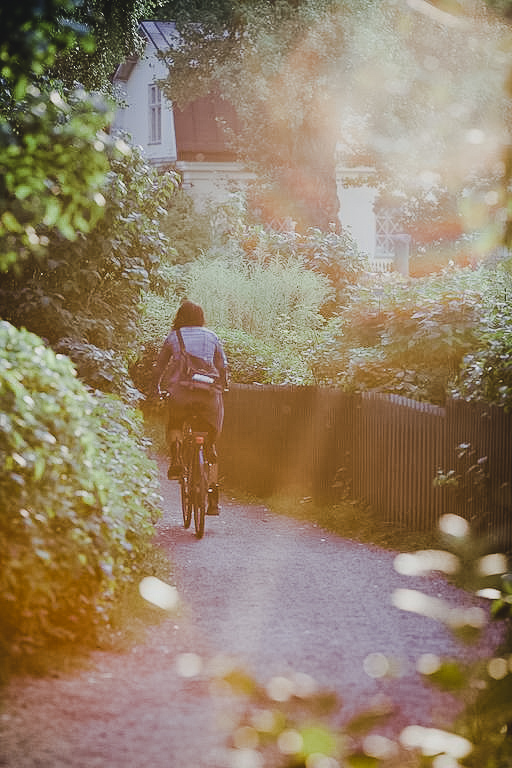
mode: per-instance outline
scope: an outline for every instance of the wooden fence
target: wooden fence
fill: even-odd
[[[366,502],[387,521],[411,530],[433,530],[441,514],[449,511],[462,515],[481,533],[512,541],[512,416],[495,407],[452,400],[443,408],[397,396],[374,393],[351,394],[328,388],[306,387],[267,387],[234,385],[225,398],[225,423],[219,446],[221,472],[227,483],[262,496],[290,487],[319,500],[333,500],[343,495]],[[454,470],[459,477],[458,487],[436,487],[434,481],[438,471]]]

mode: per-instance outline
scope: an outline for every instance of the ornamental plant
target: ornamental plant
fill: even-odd
[[[155,468],[142,450],[140,417],[116,399],[94,396],[81,384],[69,359],[50,351],[37,336],[1,321],[0,326],[0,538],[0,613],[2,617],[0,648],[4,655],[24,656],[50,645],[93,640],[106,625],[121,589],[136,579],[150,546],[160,502]]]

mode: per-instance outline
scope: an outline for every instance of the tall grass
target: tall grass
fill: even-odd
[[[191,265],[186,282],[186,290],[189,298],[201,304],[210,327],[241,330],[258,339],[274,341],[295,347],[302,346],[313,338],[323,321],[320,311],[329,294],[329,285],[325,277],[305,268],[301,260],[296,257],[245,259],[239,254],[214,258],[203,257]]]

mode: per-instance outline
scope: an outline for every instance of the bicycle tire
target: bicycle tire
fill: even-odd
[[[189,476],[187,467],[180,480],[181,490],[181,500],[183,519],[184,528],[187,529],[190,527],[192,516],[192,501],[190,495]]]
[[[192,503],[196,536],[199,540],[204,534],[208,486],[206,472],[206,463],[204,457],[203,445],[198,444],[195,450],[191,481],[192,491]]]

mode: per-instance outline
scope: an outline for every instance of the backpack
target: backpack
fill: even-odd
[[[179,374],[177,380],[180,386],[192,390],[201,390],[212,391],[221,389],[219,373],[216,368],[203,359],[187,352],[180,329],[179,328],[176,332],[179,341],[181,353],[180,357]]]

